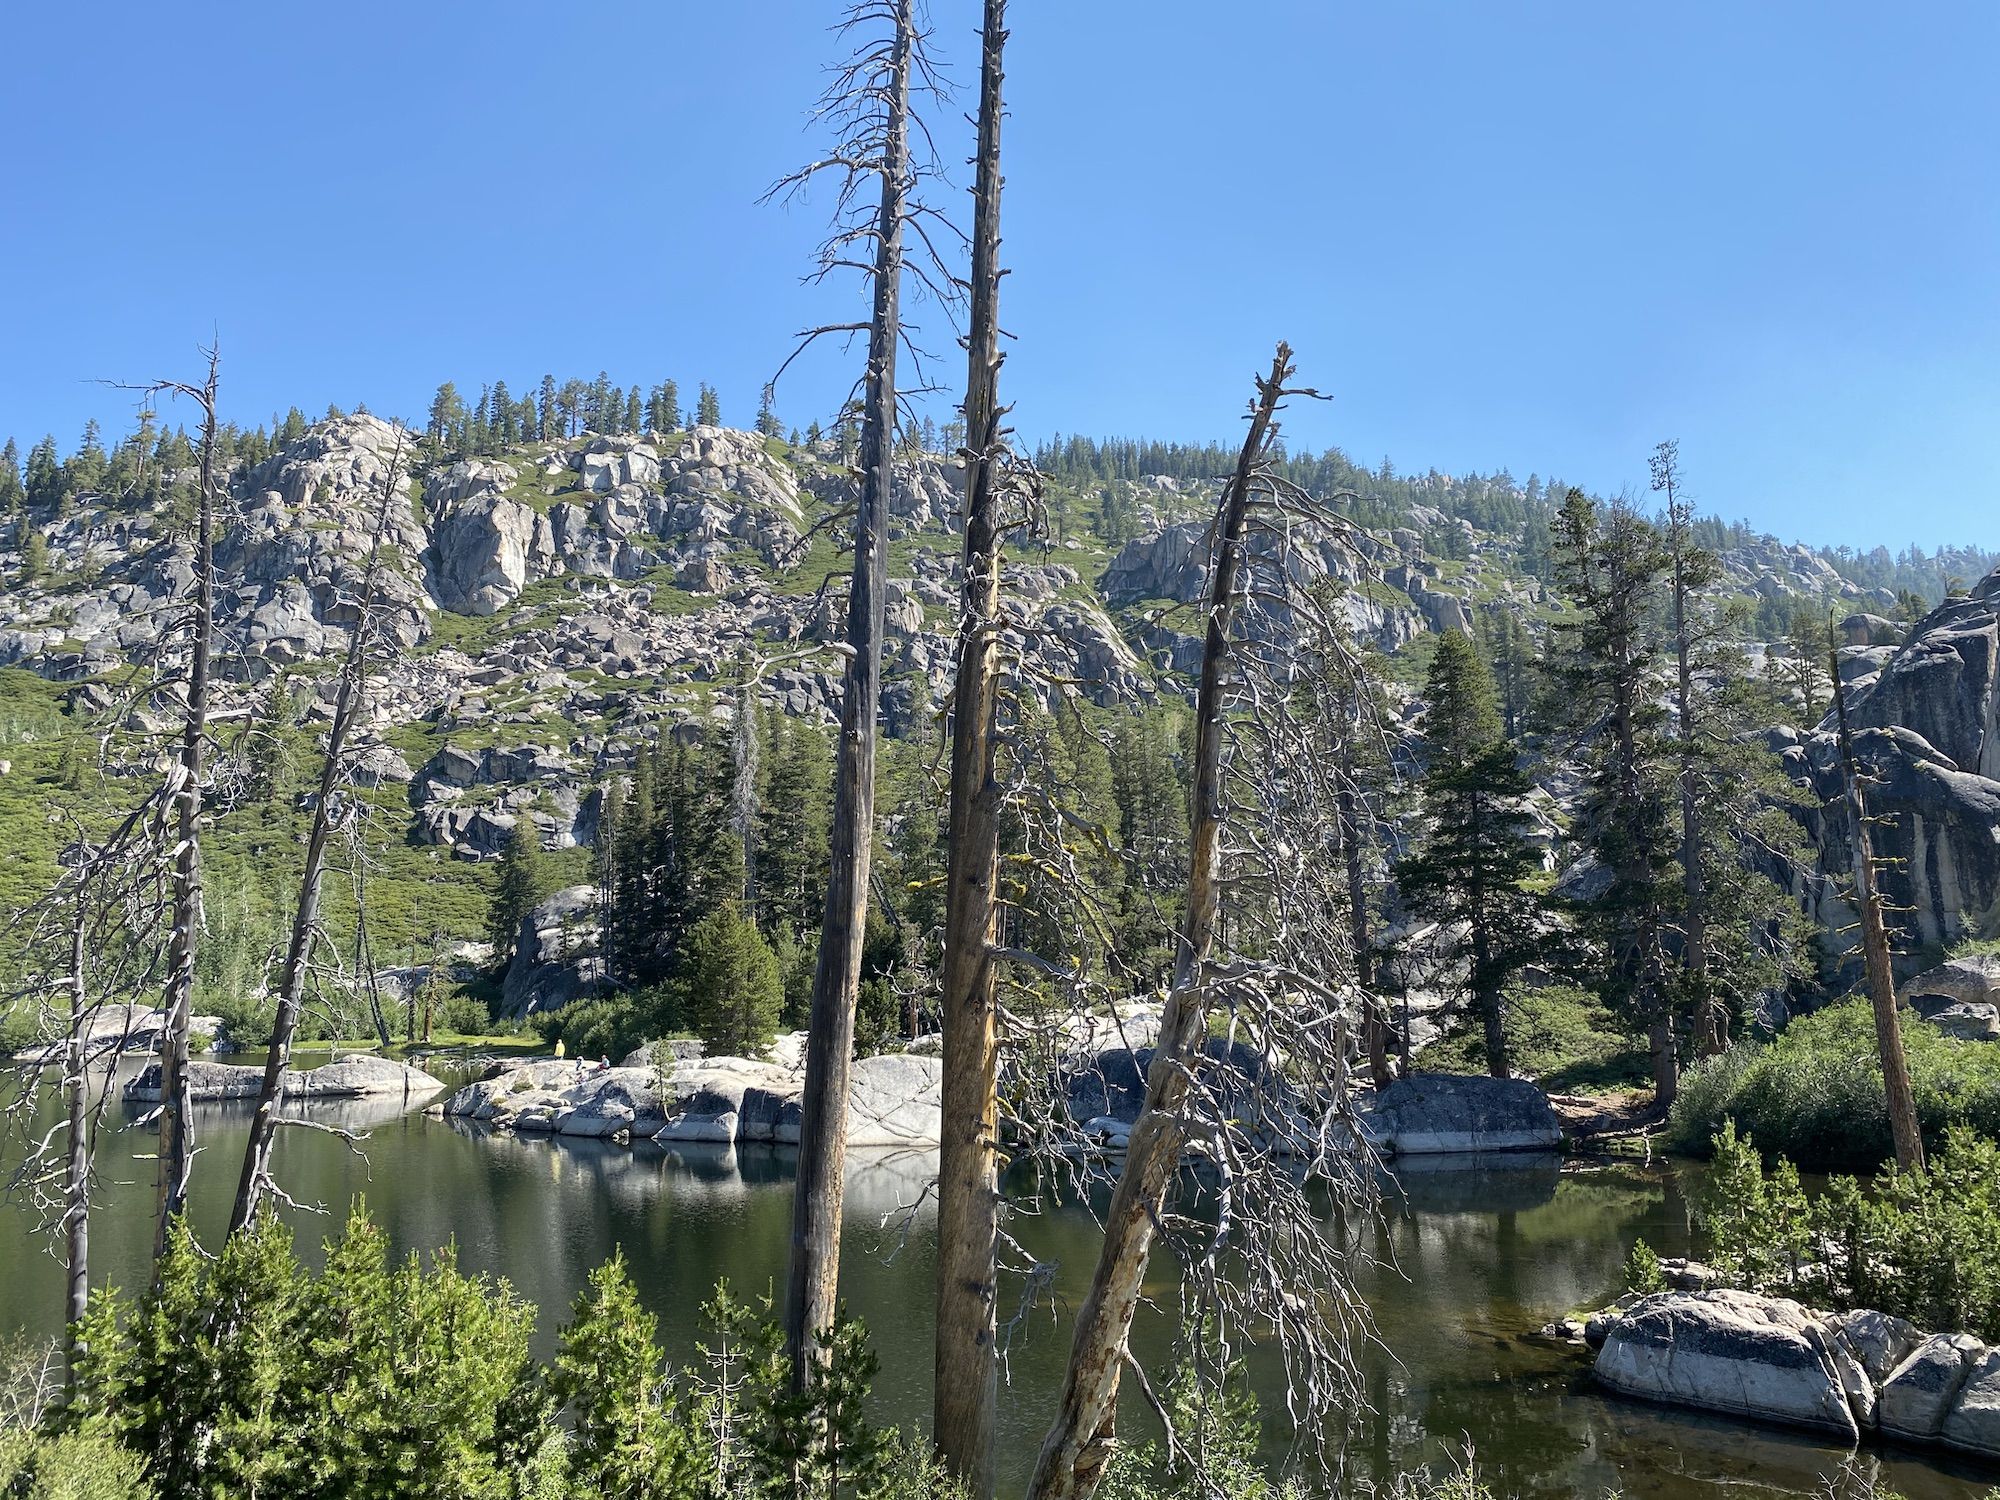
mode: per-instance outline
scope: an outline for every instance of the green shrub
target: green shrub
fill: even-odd
[[[1659,1258],[1642,1237],[1635,1241],[1626,1261],[1625,1276],[1627,1290],[1643,1296],[1666,1290],[1666,1283]]]
[[[438,1024],[446,1031],[466,1036],[475,1036],[487,1034],[493,1021],[486,1004],[475,996],[455,992],[444,1000],[437,1018]]]
[[[1695,1222],[1709,1240],[1709,1259],[1729,1285],[1844,1307],[1870,1307],[1905,1318],[1930,1332],[1970,1332],[1989,1342],[2000,1338],[2000,1144],[1955,1127],[1924,1170],[1905,1174],[1886,1169],[1869,1189],[1851,1176],[1834,1177],[1816,1197],[1807,1198],[1795,1168],[1782,1158],[1768,1169],[1749,1136],[1739,1136],[1731,1123],[1715,1137],[1712,1166],[1692,1198]]]
[[[25,1500],[151,1500],[158,1493],[148,1478],[146,1458],[122,1444],[115,1432],[103,1421],[90,1421],[53,1436],[21,1431],[0,1434],[0,1494]]]
[[[1677,1149],[1699,1153],[1728,1120],[1756,1138],[1764,1150],[1810,1169],[1864,1171],[1882,1164],[1892,1153],[1872,1009],[1865,1000],[1851,1000],[1795,1021],[1771,1044],[1745,1044],[1697,1066],[1687,1075],[1669,1121],[1669,1137]],[[1987,1136],[2000,1136],[2000,1049],[1988,1044],[1956,1041],[1906,1012],[1903,1030],[1918,1114],[1927,1143],[1935,1148],[1954,1125],[1966,1125]]]
[[[45,1040],[41,1018],[35,1003],[23,1001],[12,1004],[0,1016],[0,1054],[13,1054],[38,1045]]]
[[[593,1272],[546,1367],[528,1353],[534,1313],[503,1284],[460,1274],[451,1251],[392,1265],[381,1233],[358,1208],[317,1273],[303,1267],[276,1218],[207,1257],[181,1227],[152,1287],[136,1310],[100,1295],[78,1331],[87,1350],[73,1399],[40,1422],[31,1409],[0,1435],[0,1496],[48,1500],[117,1500],[164,1495],[281,1495],[293,1500],[379,1495],[424,1500],[701,1500],[720,1494],[823,1500],[962,1500],[919,1441],[869,1423],[864,1410],[875,1365],[859,1325],[840,1316],[826,1339],[826,1366],[807,1394],[791,1395],[781,1335],[767,1308],[736,1301],[723,1285],[703,1313],[715,1338],[689,1367],[669,1366],[620,1259]]]

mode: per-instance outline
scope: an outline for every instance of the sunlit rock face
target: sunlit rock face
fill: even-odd
[[[1848,708],[1857,757],[1870,780],[1867,792],[1875,852],[1883,861],[1883,890],[1906,934],[1905,950],[2000,934],[2000,570],[1965,597],[1948,601],[1917,625],[1874,676],[1854,693]],[[1789,773],[1822,803],[1800,814],[1818,852],[1817,868],[1790,872],[1792,887],[1810,914],[1837,935],[1851,932],[1854,914],[1844,893],[1853,867],[1835,726],[1830,716],[1816,731],[1780,748]]]

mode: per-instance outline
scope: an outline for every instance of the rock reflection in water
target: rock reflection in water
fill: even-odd
[[[1814,1494],[1847,1460],[1813,1439],[1609,1400],[1592,1389],[1583,1355],[1535,1336],[1542,1324],[1615,1291],[1630,1241],[1641,1234],[1664,1255],[1689,1249],[1679,1167],[1583,1164],[1527,1157],[1409,1160],[1385,1182],[1385,1215],[1347,1230],[1381,1264],[1357,1272],[1385,1343],[1363,1355],[1373,1410],[1354,1414],[1344,1445],[1353,1484],[1472,1447],[1497,1492],[1538,1500],[1603,1493],[1715,1500]],[[456,1242],[465,1268],[503,1276],[541,1309],[536,1342],[545,1355],[588,1271],[620,1249],[673,1357],[689,1358],[701,1333],[697,1311],[721,1276],[750,1298],[781,1286],[790,1234],[792,1150],[517,1136],[356,1100],[314,1104],[312,1118],[370,1131],[362,1156],[321,1132],[286,1132],[277,1165],[288,1193],[340,1213],[361,1194],[399,1252]],[[877,1407],[886,1419],[919,1426],[928,1419],[934,1237],[930,1152],[852,1152],[843,1258],[843,1297],[868,1326],[880,1361]],[[1085,1291],[1098,1244],[1090,1214],[1074,1207],[1016,1218],[1013,1227],[1033,1253],[1057,1264],[1049,1300],[1011,1340],[999,1423],[1004,1488],[1017,1491],[1039,1442],[1068,1348],[1067,1316]],[[116,1109],[102,1155],[100,1208],[92,1222],[97,1279],[135,1288],[146,1278],[154,1137]],[[28,1233],[27,1211],[17,1206],[0,1245],[0,1329],[52,1334],[61,1303],[60,1267]],[[242,1108],[199,1108],[192,1213],[205,1237],[221,1233],[246,1131]],[[1931,1455],[1887,1453],[1862,1460],[1912,1500],[1974,1500],[1989,1487]],[[1171,1363],[1164,1324],[1156,1318],[1135,1329],[1134,1353],[1150,1371]],[[336,1221],[288,1213],[309,1258]],[[1267,1354],[1251,1359],[1251,1380],[1275,1407],[1280,1375]],[[1172,1267],[1162,1256],[1148,1289],[1171,1303]],[[1120,1425],[1138,1435],[1149,1423],[1135,1403]],[[1286,1457],[1286,1434],[1271,1432],[1269,1457]]]

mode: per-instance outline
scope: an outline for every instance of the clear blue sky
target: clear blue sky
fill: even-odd
[[[1837,543],[2000,542],[2000,7],[1986,0],[1608,3],[1604,0],[1244,0],[1014,0],[1005,322],[1020,337],[1007,372],[1020,430],[1232,438],[1250,374],[1282,335],[1333,405],[1297,416],[1292,439],[1410,468],[1539,471],[1608,492],[1644,485],[1647,449],[1673,435],[1704,506],[1784,534]],[[118,398],[89,381],[186,372],[212,329],[223,339],[227,407],[240,421],[335,402],[419,414],[437,383],[611,373],[620,383],[712,380],[740,422],[799,327],[852,313],[851,294],[800,286],[823,208],[758,206],[760,190],[811,150],[806,113],[832,51],[830,3],[766,0],[162,5],[106,0],[1,10],[0,433],[72,444],[87,415],[123,423]],[[831,352],[788,375],[779,414],[799,425],[834,408],[852,370]],[[942,43],[968,84],[976,0],[931,0]]]

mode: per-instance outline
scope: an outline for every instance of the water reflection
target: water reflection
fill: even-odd
[[[1806,1495],[1840,1475],[1848,1457],[1814,1439],[1609,1400],[1594,1392],[1578,1353],[1535,1336],[1545,1322],[1614,1291],[1630,1241],[1641,1234],[1664,1255],[1688,1248],[1687,1211],[1677,1168],[1527,1158],[1410,1162],[1384,1185],[1389,1212],[1349,1232],[1380,1264],[1358,1271],[1384,1343],[1363,1353],[1371,1409],[1352,1413],[1344,1454],[1353,1481],[1471,1448],[1500,1491],[1535,1497],[1593,1496],[1616,1486],[1635,1498]],[[792,1154],[787,1148],[636,1144],[526,1136],[350,1101],[313,1107],[313,1117],[371,1131],[363,1157],[319,1132],[286,1132],[277,1167],[292,1196],[340,1211],[359,1194],[403,1251],[456,1243],[466,1268],[504,1276],[543,1310],[536,1339],[545,1353],[587,1271],[620,1248],[674,1355],[688,1357],[700,1332],[697,1310],[720,1276],[753,1297],[780,1284],[789,1239]],[[882,1362],[877,1397],[885,1417],[919,1424],[928,1414],[934,1236],[927,1153],[855,1152],[850,1163],[842,1281],[849,1308],[867,1322]],[[1007,1487],[1025,1478],[1068,1350],[1064,1313],[1080,1299],[1095,1259],[1096,1232],[1084,1208],[1021,1217],[1014,1228],[1037,1254],[1058,1264],[1049,1305],[1012,1340],[999,1434]],[[114,1110],[92,1238],[97,1278],[137,1287],[145,1276],[154,1138]],[[0,1328],[52,1333],[60,1304],[60,1267],[28,1233],[29,1217],[11,1207],[14,1232],[0,1240]],[[247,1126],[240,1106],[201,1108],[192,1210],[203,1234],[221,1232]],[[1912,1500],[1974,1500],[1992,1481],[1922,1455],[1885,1452],[1862,1460]],[[1156,1371],[1170,1358],[1165,1329],[1157,1320],[1135,1329],[1135,1354]],[[333,1227],[328,1220],[289,1215],[308,1251]],[[1252,1361],[1254,1383],[1274,1395],[1280,1375],[1269,1358]],[[1171,1268],[1160,1266],[1151,1290],[1171,1298]],[[1288,1435],[1272,1434],[1271,1457],[1283,1459]]]

